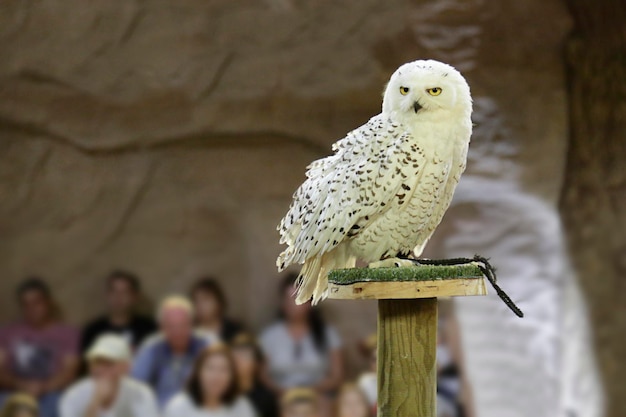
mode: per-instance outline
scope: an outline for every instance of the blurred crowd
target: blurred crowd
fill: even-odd
[[[15,291],[21,317],[0,327],[0,417],[370,417],[376,415],[376,339],[374,334],[360,343],[361,350],[367,358],[367,364],[354,381],[346,380],[342,338],[333,325],[324,319],[319,309],[308,304],[296,305],[293,298],[296,275],[287,275],[280,285],[281,304],[277,308],[276,319],[255,336],[246,325],[227,316],[228,300],[217,280],[208,277],[198,280],[186,295],[172,295],[163,299],[153,315],[141,314],[139,306],[142,298],[141,282],[133,273],[116,270],[105,279],[105,291],[107,311],[79,329],[67,324],[49,286],[41,278],[28,278]],[[438,345],[439,384],[438,389],[438,416],[443,417],[462,417],[464,413],[459,400],[462,389],[450,349],[445,342],[445,331]]]

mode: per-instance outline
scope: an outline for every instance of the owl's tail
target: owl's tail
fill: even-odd
[[[347,246],[340,244],[329,252],[307,259],[304,263],[297,281],[297,291],[296,304],[304,304],[312,298],[314,305],[328,296],[328,273],[334,269],[353,268],[356,262],[356,258],[347,254]]]

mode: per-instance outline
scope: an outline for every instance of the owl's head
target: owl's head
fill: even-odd
[[[471,112],[472,103],[469,86],[461,74],[452,66],[433,60],[419,60],[401,65],[391,77],[384,94],[383,103],[383,113],[388,115],[398,117],[404,120],[415,120],[429,115],[442,114],[463,115],[468,117]]]

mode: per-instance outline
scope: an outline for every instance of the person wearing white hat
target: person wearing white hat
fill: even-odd
[[[101,335],[85,354],[89,370],[89,376],[79,381],[68,389],[60,401],[60,417],[158,417],[159,413],[155,397],[151,390],[146,384],[132,379],[127,376],[131,354],[130,346],[123,337],[112,333]]]

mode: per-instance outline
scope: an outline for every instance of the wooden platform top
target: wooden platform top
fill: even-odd
[[[487,293],[484,277],[479,268],[473,265],[461,265],[459,266],[423,266],[392,268],[357,268],[337,270],[329,272],[329,299],[404,299],[480,295],[486,295]]]

